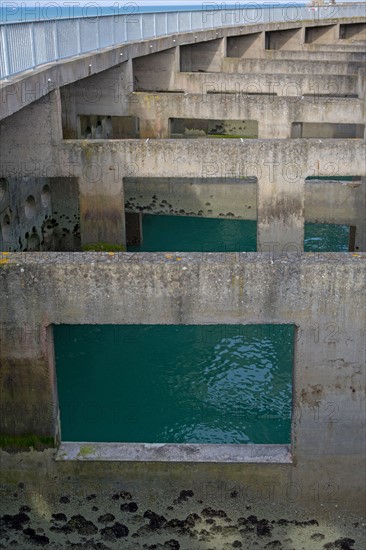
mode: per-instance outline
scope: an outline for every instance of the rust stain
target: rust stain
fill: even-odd
[[[306,404],[310,407],[314,407],[318,405],[318,404],[321,400],[323,396],[323,386],[319,384],[315,385],[309,385],[307,389],[303,389],[301,392],[301,401],[305,404]]]

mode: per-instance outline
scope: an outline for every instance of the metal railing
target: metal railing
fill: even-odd
[[[5,79],[27,70],[34,69],[44,64],[70,58],[91,52],[97,52],[106,48],[168,35],[226,27],[276,22],[294,22],[304,20],[314,21],[341,18],[362,17],[366,15],[366,4],[349,4],[347,5],[330,5],[316,8],[292,5],[242,8],[236,9],[208,9],[197,11],[186,11],[164,12],[62,19],[30,22],[6,23],[0,24],[0,79]]]

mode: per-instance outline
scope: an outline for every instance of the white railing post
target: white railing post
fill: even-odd
[[[96,30],[97,36],[97,50],[101,49],[100,48],[100,18],[98,14],[97,17],[97,26]]]
[[[81,33],[80,22],[80,18],[78,18],[77,21],[76,29],[77,33],[77,44],[78,54],[80,54],[82,53],[81,46]]]
[[[34,70],[37,65],[36,54],[35,46],[34,31],[34,24],[32,21],[30,24],[30,35],[31,47],[32,67]]]
[[[59,52],[58,33],[58,28],[57,21],[54,21],[53,28],[53,37],[54,43],[55,57],[55,61],[58,61],[59,59]]]
[[[5,73],[4,76],[7,80],[11,73],[9,53],[8,42],[7,30],[7,26],[5,25],[3,26],[2,27],[2,43],[3,49],[4,65],[4,69]]]

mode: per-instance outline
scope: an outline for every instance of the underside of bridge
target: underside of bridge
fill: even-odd
[[[364,534],[365,444],[365,360],[366,162],[365,158],[366,18],[311,23],[302,21],[210,30],[141,42],[41,68],[2,84],[0,134],[0,283],[2,299],[0,317],[0,379],[2,400],[1,431],[2,498],[11,514],[3,518],[4,541],[0,548],[32,548],[36,544],[54,548],[158,548],[187,549],[272,548],[295,549],[361,549]],[[289,324],[295,327],[292,385],[291,441],[289,445],[170,445],[118,444],[113,450],[100,443],[66,442],[62,436],[53,333],[55,325],[214,325]],[[221,242],[213,252],[128,252],[130,246],[144,242],[146,215],[256,222],[256,252],[222,252]],[[303,252],[306,224],[344,225],[349,228],[348,252]]]

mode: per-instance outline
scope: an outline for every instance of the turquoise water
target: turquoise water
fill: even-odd
[[[290,440],[294,330],[293,325],[234,325],[176,326],[172,325],[72,326],[54,326],[57,377],[61,416],[61,435],[63,441],[99,441],[181,443],[255,443],[288,444]]]
[[[256,221],[179,216],[150,215],[143,215],[143,242],[141,246],[128,247],[128,251],[165,252],[172,252],[176,251],[185,252],[233,252],[237,251],[256,252],[256,237],[257,225]],[[325,224],[310,224],[305,224],[305,233],[304,248],[306,252],[327,252],[348,251],[349,227],[345,225]]]

